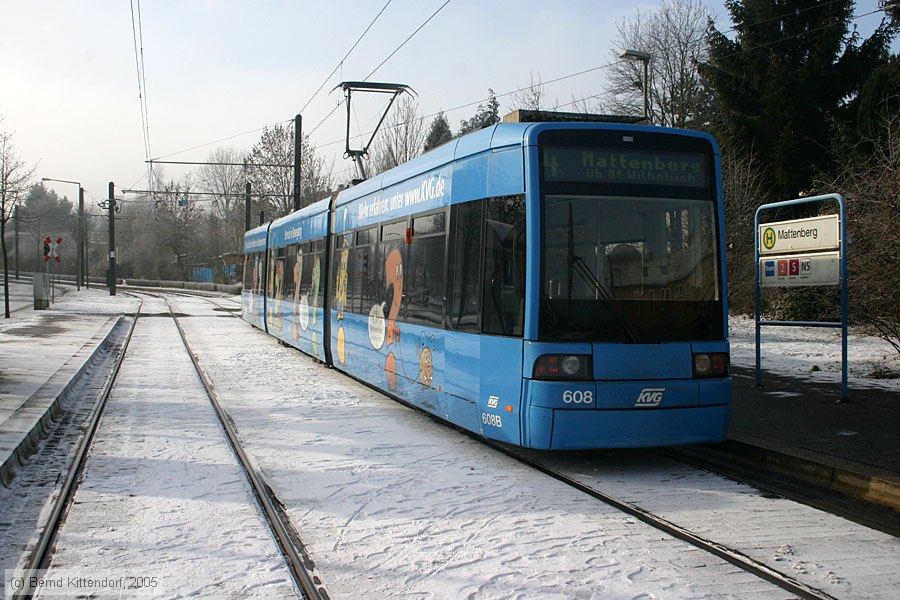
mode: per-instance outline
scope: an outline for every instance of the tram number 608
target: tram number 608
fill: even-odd
[[[593,402],[593,391],[568,390],[563,393],[563,402],[567,404],[588,404]]]

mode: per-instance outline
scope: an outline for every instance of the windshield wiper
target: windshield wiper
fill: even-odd
[[[567,282],[568,300],[571,307],[573,282],[573,273],[577,272],[584,281],[594,288],[596,297],[621,329],[629,340],[634,343],[640,343],[640,338],[628,320],[622,316],[613,304],[614,300],[587,264],[584,257],[575,256],[574,239],[574,224],[572,204],[568,204],[568,227],[567,244],[568,248],[567,265]]]

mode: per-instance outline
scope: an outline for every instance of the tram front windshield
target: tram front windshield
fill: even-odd
[[[682,153],[630,150],[627,154],[616,150],[571,147],[544,148],[542,159],[542,255],[539,335],[542,340],[642,343],[718,340],[724,336],[722,295],[717,233],[717,219],[711,153]],[[678,176],[687,168],[695,177]],[[572,169],[565,169],[564,161],[576,162]]]

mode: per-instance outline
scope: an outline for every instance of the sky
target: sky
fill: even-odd
[[[26,162],[37,165],[35,177],[80,181],[90,203],[106,198],[110,180],[120,189],[147,189],[147,157],[172,161],[205,161],[216,147],[245,152],[258,140],[263,127],[291,120],[302,109],[304,128],[339,180],[348,178],[352,164],[343,158],[346,110],[332,110],[343,100],[341,90],[331,91],[342,81],[378,81],[406,83],[415,90],[421,114],[428,116],[444,110],[454,131],[486,99],[489,87],[499,95],[527,86],[532,73],[545,81],[589,71],[545,86],[546,97],[562,104],[603,92],[605,66],[615,59],[616,23],[658,7],[658,2],[495,0],[396,0],[266,1],[250,3],[236,0],[84,0],[0,0],[0,129],[14,134],[13,142]],[[352,132],[369,131],[377,120],[384,96],[353,97]],[[727,10],[718,0],[706,3],[720,30],[730,27]],[[879,13],[855,21],[864,36],[879,23]],[[77,198],[76,185],[47,182],[60,195]],[[176,179],[192,167],[165,165],[165,176]],[[877,0],[859,0],[856,15],[876,10]],[[142,61],[145,94],[140,92],[138,73]],[[500,96],[501,115],[509,111],[508,98]],[[370,29],[344,61],[340,62],[370,24]],[[147,109],[147,128],[143,127],[142,99]]]

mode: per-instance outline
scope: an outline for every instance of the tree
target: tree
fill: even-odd
[[[862,140],[877,140],[879,136],[886,135],[892,130],[888,127],[884,127],[884,123],[889,122],[900,109],[900,57],[895,56],[890,59],[888,63],[876,69],[866,82],[859,96],[857,118],[857,133]],[[865,147],[865,151],[872,151],[871,147]]]
[[[423,150],[426,152],[439,146],[451,140],[453,136],[447,119],[442,111],[433,119],[425,139]]]
[[[0,245],[2,243],[4,291],[4,310],[5,318],[10,318],[8,251],[6,240],[6,226],[12,215],[20,199],[25,192],[33,176],[36,167],[30,167],[22,160],[13,143],[11,133],[0,131]]]
[[[200,166],[197,176],[199,186],[213,198],[213,209],[217,217],[227,220],[232,217],[232,213],[241,202],[240,195],[244,190],[245,178],[244,167],[240,164],[245,161],[245,156],[231,148],[217,148],[210,153],[207,159],[207,163]]]
[[[333,169],[333,162],[329,163],[317,152],[308,135],[302,137],[301,146],[301,207],[306,206],[324,198],[328,195],[334,186]]]
[[[421,153],[425,139],[423,128],[423,120],[418,109],[418,103],[410,97],[403,97],[395,106],[386,119],[374,142],[372,152],[368,160],[367,172],[372,175],[383,172],[406,162],[416,157]]]
[[[293,157],[294,143],[293,128],[284,124],[278,124],[264,129],[260,139],[253,147],[247,158],[246,174],[247,180],[251,183],[254,194],[260,195],[262,209],[274,213],[267,216],[272,219],[291,213],[293,209]],[[332,187],[332,169],[323,158],[318,156],[307,134],[301,138],[301,206],[307,205],[324,197]]]
[[[488,88],[489,95],[486,104],[479,104],[475,114],[469,119],[461,121],[460,125],[459,136],[493,125],[500,122],[499,111],[499,103],[493,90]]]
[[[893,27],[900,27],[900,4],[895,0],[879,0],[879,8],[885,11],[887,15],[891,20]]]
[[[194,184],[192,174],[185,175],[180,181],[166,180],[159,173],[151,205],[155,226],[146,229],[153,238],[152,242],[156,249],[154,253],[158,261],[158,277],[168,279],[185,281],[189,279],[189,269],[191,265],[200,262],[203,257],[199,249],[197,234],[203,215],[199,204],[190,199]],[[139,264],[145,257],[138,255],[135,264]]]
[[[266,218],[273,219],[290,213],[293,207],[292,195],[293,189],[293,137],[291,128],[284,124],[277,124],[272,127],[265,127],[259,141],[252,148],[247,158],[246,176],[252,187],[253,193],[261,197],[260,209],[268,213]]]
[[[519,110],[556,110],[558,106],[558,101],[554,103],[552,107],[546,106],[546,96],[543,83],[539,74],[530,71],[528,84],[512,94],[511,101],[513,108]]]
[[[246,180],[244,167],[239,164],[246,160],[242,154],[230,148],[217,148],[208,156],[207,163],[199,167],[198,174],[198,185],[205,191],[209,192],[212,199],[211,213],[209,221],[211,237],[218,242],[216,246],[216,254],[222,254],[239,251],[244,229],[243,204],[243,196]]]
[[[42,183],[30,185],[21,203],[19,211],[20,218],[25,227],[20,227],[20,232],[25,239],[25,246],[31,248],[37,248],[43,239],[49,236],[53,238],[62,237],[69,242],[63,248],[74,248],[73,242],[77,238],[78,228],[77,214],[73,203],[66,197],[61,197],[54,191],[45,187]],[[33,253],[35,264],[34,271],[41,269],[41,258],[37,253]],[[73,261],[67,260],[63,263],[65,267],[75,266]]]
[[[871,151],[846,164],[835,179],[822,185],[823,189],[840,191],[848,200],[847,236],[852,243],[848,256],[848,281],[851,304],[851,317],[854,322],[871,325],[900,353],[900,305],[897,301],[897,290],[900,286],[900,271],[896,267],[900,259],[900,238],[897,234],[897,216],[900,212],[900,108],[892,113],[883,117],[879,128],[865,144]]]
[[[708,32],[709,61],[701,65],[701,73],[718,96],[716,135],[727,145],[740,146],[745,152],[754,147],[768,166],[768,184],[776,198],[792,198],[809,188],[815,172],[829,172],[829,140],[834,122],[851,116],[850,103],[874,69],[886,60],[891,31],[884,23],[867,39],[860,44],[858,34],[850,32],[854,0],[813,3],[807,0],[729,0],[725,3],[735,25],[736,38],[732,40],[712,27]]]
[[[570,112],[585,114],[595,114],[602,113],[602,104],[596,100],[596,96],[577,99],[574,95],[571,95],[572,101],[566,105],[570,108],[566,109]]]
[[[726,261],[729,275],[728,296],[728,303],[730,311],[741,314],[752,314],[755,309],[755,296],[756,284],[753,277],[755,272],[754,227],[756,209],[768,200],[760,164],[757,158],[752,155],[745,155],[733,150],[726,148],[722,157],[722,178],[724,205]]]
[[[683,128],[704,128],[708,122],[712,96],[699,75],[698,64],[707,60],[707,45],[705,35],[708,19],[707,12],[700,0],[665,0],[651,14],[638,11],[635,16],[617,24],[618,37],[614,44],[616,61],[611,72],[609,90],[616,98],[611,104],[613,111],[622,114],[643,114],[643,66],[640,61],[619,59],[619,52],[627,48],[651,54],[648,111],[653,124]]]

